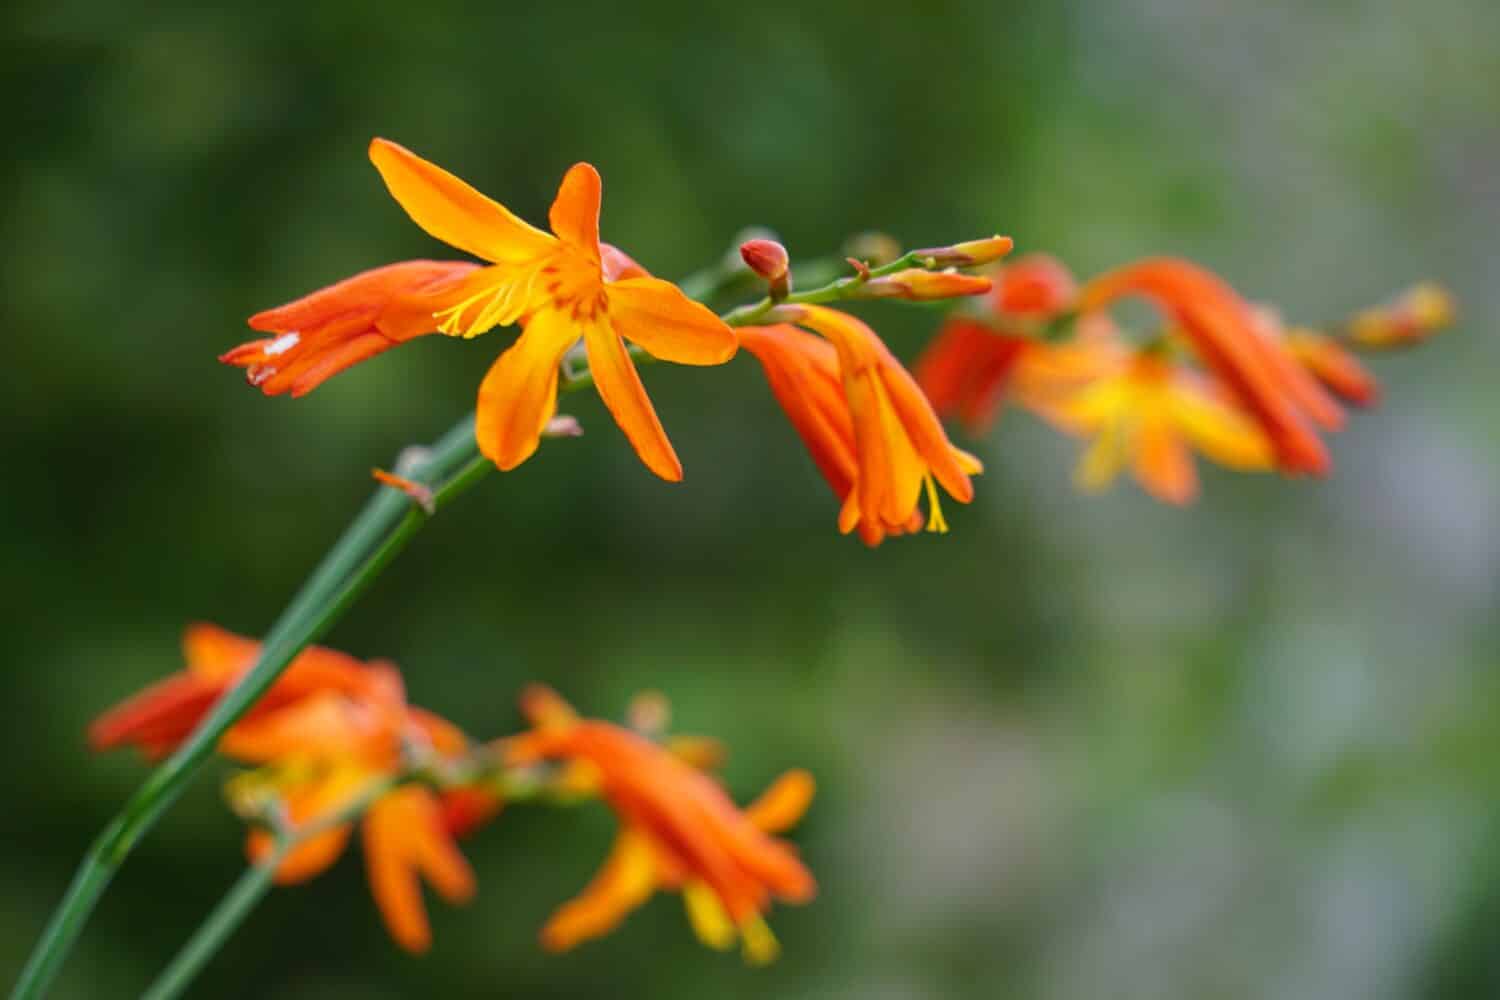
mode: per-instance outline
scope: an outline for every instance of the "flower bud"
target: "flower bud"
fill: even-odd
[[[790,291],[789,256],[784,246],[774,240],[764,239],[753,239],[740,244],[740,254],[747,267],[753,272],[767,281],[770,287],[770,297],[777,301],[785,298]]]
[[[1419,344],[1454,322],[1456,311],[1455,299],[1447,289],[1433,283],[1422,283],[1408,290],[1388,305],[1365,310],[1356,315],[1350,324],[1350,339],[1361,347],[1377,349],[1399,348]]]
[[[928,259],[938,266],[968,267],[985,265],[1001,259],[1010,253],[1014,245],[1012,238],[997,235],[991,238],[964,242],[944,247],[922,249],[914,252],[919,256]]]
[[[861,290],[861,297],[878,298],[896,298],[917,301],[939,300],[988,293],[993,285],[988,278],[961,274],[952,270],[933,272],[915,267],[870,280]]]

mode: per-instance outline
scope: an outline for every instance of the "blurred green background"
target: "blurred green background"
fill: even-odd
[[[507,336],[423,340],[342,375],[305,400],[263,399],[214,356],[248,336],[242,317],[361,269],[396,259],[446,255],[388,199],[363,150],[377,133],[410,145],[538,222],[567,165],[588,158],[605,175],[604,232],[661,275],[683,275],[722,254],[744,224],[772,225],[802,257],[833,252],[849,232],[880,227],[914,246],[1002,231],[1091,273],[1143,253],[1186,253],[1299,320],[1331,320],[1423,276],[1450,282],[1466,305],[1463,327],[1425,351],[1378,364],[1389,400],[1334,441],[1336,476],[1316,484],[1208,473],[1202,503],[1170,511],[1127,486],[1101,499],[1075,496],[1068,481],[1078,447],[1014,413],[977,449],[990,464],[972,508],[948,507],[952,535],[898,540],[873,553],[834,532],[836,507],[747,356],[720,370],[653,367],[648,385],[688,470],[681,487],[651,478],[590,395],[566,402],[588,428],[445,511],[330,636],[331,645],[403,664],[413,698],[486,737],[515,727],[514,693],[544,679],[591,713],[613,715],[641,687],[671,695],[679,728],[724,736],[734,749],[726,779],[743,802],[786,766],[813,768],[821,794],[797,838],[822,884],[817,903],[772,914],[785,956],[765,971],[697,946],[674,899],[659,899],[608,939],[561,958],[542,954],[534,937],[550,909],[581,886],[609,844],[608,813],[515,810],[470,843],[482,890],[467,910],[434,905],[436,947],[425,960],[403,956],[383,935],[354,852],[329,876],[271,897],[199,982],[200,997],[1475,997],[1500,993],[1500,476],[1494,323],[1500,303],[1500,5],[1481,0],[1317,4],[1188,0],[926,3],[889,17],[869,3],[529,5],[266,3],[240,6],[20,0],[5,7],[0,82],[10,153],[0,161],[4,427],[4,794],[0,814],[0,981],[12,979],[89,839],[147,772],[133,755],[89,756],[83,728],[105,706],[178,666],[178,630],[191,619],[260,632],[370,490],[368,470],[457,420]],[[55,995],[126,997],[139,991],[240,870],[240,829],[219,798],[217,765],[140,847],[104,899]],[[908,358],[931,330],[933,315],[891,307],[870,315]]]

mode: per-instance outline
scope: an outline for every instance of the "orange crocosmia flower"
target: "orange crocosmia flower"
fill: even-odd
[[[1083,312],[1105,308],[1125,296],[1146,296],[1167,314],[1173,325],[1264,430],[1272,443],[1278,468],[1289,474],[1325,474],[1330,466],[1329,453],[1308,422],[1332,431],[1342,427],[1343,415],[1339,407],[1275,337],[1259,323],[1250,307],[1220,278],[1188,261],[1159,257],[1128,265],[1092,280],[1081,289],[1077,306]]]
[[[137,746],[151,759],[174,751],[240,676],[254,665],[261,645],[210,624],[191,625],[184,633],[183,647],[186,669],[159,682],[105,712],[90,725],[88,737],[92,749],[105,750],[127,745]],[[247,714],[226,733],[220,748],[228,748],[275,712],[315,696],[330,693],[348,698],[375,701],[388,698],[393,674],[391,667],[378,662],[367,665],[343,653],[321,647],[310,647],[297,656],[284,673]]]
[[[728,948],[738,937],[750,961],[769,961],[778,947],[763,918],[773,898],[792,903],[808,902],[816,892],[815,882],[791,846],[768,835],[795,824],[812,798],[814,782],[806,772],[794,771],[782,777],[756,804],[743,811],[735,806],[719,784],[668,750],[627,729],[598,720],[556,720],[505,742],[508,762],[521,765],[547,760],[586,764],[597,777],[597,789],[620,819],[621,830],[603,867],[582,894],[559,909],[542,929],[543,946],[559,952],[608,932],[658,890],[681,890],[693,927],[703,941],[716,948]]]
[[[1374,406],[1379,402],[1381,393],[1379,384],[1374,377],[1342,343],[1332,337],[1314,330],[1293,328],[1284,335],[1284,342],[1294,357],[1327,388],[1345,401],[1358,406]]]
[[[995,272],[990,300],[991,315],[982,319],[960,316],[948,320],[918,360],[913,373],[940,416],[957,416],[975,437],[989,429],[998,416],[1014,373],[1031,359],[1055,349],[1035,336],[1038,326],[1070,307],[1078,291],[1071,273],[1054,257],[1033,253]]]
[[[1113,374],[1099,379],[1065,400],[1050,403],[1043,413],[1066,431],[1095,438],[1078,467],[1076,480],[1083,489],[1096,490],[1107,487],[1128,462],[1142,488],[1161,501],[1181,505],[1191,502],[1198,493],[1198,481],[1189,450],[1189,444],[1216,462],[1240,470],[1270,469],[1275,456],[1269,439],[1257,423],[1220,397],[1206,381],[1155,353],[1139,354]]]
[[[857,528],[866,544],[876,545],[887,536],[910,532],[920,525],[918,504],[925,484],[930,510],[928,530],[947,531],[937,499],[936,483],[961,504],[973,499],[971,476],[983,471],[979,460],[952,445],[918,384],[870,328],[850,315],[818,306],[779,307],[782,314],[822,335],[833,346],[833,354],[783,327],[741,329],[741,337],[763,363],[774,392],[842,503],[839,528],[846,534]]]
[[[965,317],[956,317],[945,322],[932,342],[923,352],[914,368],[915,378],[940,416],[956,415],[972,435],[977,436],[989,428],[998,416],[1013,369],[1037,342],[1028,337],[1002,333],[979,321]]]
[[[525,320],[524,332],[493,366],[480,388],[476,431],[482,452],[504,470],[516,467],[536,450],[542,431],[555,412],[559,364],[567,351],[582,338],[598,392],[645,464],[663,479],[679,481],[683,471],[627,353],[627,339],[657,358],[684,364],[715,365],[731,359],[738,345],[732,331],[710,311],[689,299],[673,284],[647,275],[636,265],[610,272],[599,238],[601,180],[595,168],[582,162],[566,173],[550,212],[552,234],[534,228],[454,176],[394,143],[376,138],[369,153],[392,194],[414,221],[432,236],[490,262],[465,278],[461,295],[436,317],[441,332],[466,337]]]
[[[245,368],[247,380],[267,395],[289,394],[300,397],[343,370],[409,340],[437,331],[434,314],[455,304],[466,287],[465,280],[478,266],[472,263],[413,260],[369,270],[283,306],[252,315],[249,326],[278,336],[247,342],[221,355],[219,361]]]

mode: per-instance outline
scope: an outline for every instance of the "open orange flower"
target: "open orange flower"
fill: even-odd
[[[773,898],[793,903],[809,902],[817,890],[813,879],[791,846],[767,835],[794,825],[812,799],[813,783],[807,772],[793,771],[779,779],[756,804],[741,812],[716,782],[671,751],[620,725],[578,718],[551,691],[530,691],[527,701],[542,704],[535,729],[505,742],[507,761],[520,765],[554,759],[587,769],[622,825],[606,863],[582,894],[560,908],[542,929],[542,943],[550,950],[564,950],[609,931],[660,889],[681,890],[695,932],[708,945],[724,949],[740,939],[748,960],[762,962],[774,958],[778,946],[763,918]]]
[[[1169,258],[1146,259],[1105,274],[1087,283],[1080,291],[1077,306],[1083,312],[1102,309],[1127,296],[1145,296],[1166,313],[1173,326],[1258,423],[1272,442],[1277,466],[1286,473],[1325,474],[1330,466],[1327,450],[1308,422],[1328,430],[1340,430],[1344,417],[1339,407],[1269,331],[1261,328],[1251,308],[1220,278],[1190,262]]]
[[[303,652],[248,714],[226,732],[218,748],[225,756],[262,767],[233,779],[229,794],[244,809],[258,813],[258,804],[278,803],[282,822],[292,830],[324,822],[400,771],[404,757],[417,749],[449,759],[467,750],[465,735],[442,718],[407,704],[399,673],[388,661],[361,662],[336,651],[314,647]],[[394,939],[410,951],[425,951],[431,940],[418,882],[421,874],[448,900],[462,903],[474,894],[474,876],[453,841],[454,835],[481,822],[498,808],[498,799],[461,790],[440,793],[409,785],[380,794],[363,817],[365,855],[372,895]],[[188,668],[105,713],[90,729],[90,741],[97,750],[133,743],[154,756],[176,747],[257,657],[259,644],[210,625],[190,627],[184,639]],[[343,853],[353,824],[340,823],[308,836],[279,861],[274,877],[279,884],[297,883],[324,871]],[[247,835],[247,850],[253,862],[265,862],[275,850],[274,837],[257,828]]]
[[[833,352],[787,326],[741,329],[740,338],[762,363],[775,394],[842,503],[838,528],[846,534],[858,528],[864,542],[875,546],[887,536],[910,532],[920,525],[918,506],[925,484],[929,505],[928,530],[946,531],[935,483],[962,504],[974,497],[970,476],[983,470],[979,460],[951,445],[932,407],[912,377],[870,328],[852,316],[819,306],[801,305],[779,308],[777,313],[823,335]]]
[[[1275,456],[1269,439],[1255,422],[1225,400],[1200,376],[1175,365],[1157,352],[1142,353],[1069,397],[1049,403],[1042,413],[1065,430],[1095,439],[1077,468],[1078,485],[1089,490],[1105,489],[1128,463],[1141,487],[1161,501],[1182,505],[1197,497],[1198,481],[1188,446],[1226,466],[1242,470],[1270,469]]]

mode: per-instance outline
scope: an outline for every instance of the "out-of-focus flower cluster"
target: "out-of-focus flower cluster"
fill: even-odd
[[[579,716],[551,690],[538,686],[524,692],[521,705],[531,729],[488,743],[473,742],[451,723],[407,702],[399,670],[387,661],[362,662],[329,648],[305,649],[245,716],[226,731],[217,749],[223,757],[249,768],[230,777],[225,789],[231,806],[251,824],[246,849],[253,864],[272,866],[278,884],[295,884],[323,872],[340,857],[358,826],[371,893],[394,940],[413,953],[429,949],[432,935],[421,892],[423,878],[446,901],[462,904],[476,893],[476,878],[457,842],[517,802],[575,804],[601,798],[619,817],[620,831],[603,868],[581,895],[561,907],[542,929],[543,946],[558,952],[612,930],[627,913],[661,890],[681,892],[694,931],[708,945],[725,949],[740,940],[747,960],[760,963],[776,956],[777,943],[763,919],[773,900],[805,904],[816,893],[814,880],[790,844],[773,836],[795,825],[813,799],[813,780],[806,771],[788,771],[750,807],[740,810],[712,775],[724,749],[709,739],[666,735],[666,700],[651,694],[636,700],[628,726]],[[185,668],[102,714],[90,728],[89,741],[96,750],[135,745],[151,760],[173,751],[255,661],[261,646],[214,626],[197,624],[184,633]]]
[[[1408,346],[1422,341],[1453,321],[1452,297],[1434,285],[1420,285],[1387,305],[1362,311],[1341,328],[1327,331],[1286,324],[1276,309],[1247,302],[1219,277],[1183,259],[1159,258],[1132,263],[1082,284],[1055,258],[1034,254],[998,270],[984,308],[950,318],[916,364],[916,377],[940,414],[958,418],[974,436],[990,428],[1008,399],[1067,433],[1091,440],[1075,476],[1083,489],[1103,489],[1127,466],[1145,491],[1165,502],[1183,504],[1195,499],[1199,488],[1191,450],[1238,471],[1275,470],[1289,476],[1326,475],[1332,463],[1319,433],[1342,430],[1346,416],[1341,405],[1372,406],[1380,399],[1379,385],[1354,352]],[[1136,332],[1116,324],[1109,309],[1126,298],[1142,298],[1157,308],[1161,324]]]

